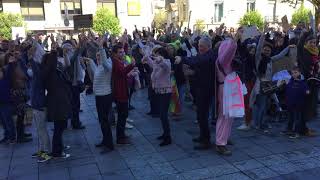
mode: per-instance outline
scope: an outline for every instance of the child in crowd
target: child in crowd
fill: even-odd
[[[289,119],[288,124],[287,131],[283,132],[285,134],[289,135],[290,138],[298,138],[302,133],[303,135],[306,129],[305,122],[302,117],[303,108],[306,102],[306,96],[311,93],[310,92],[308,88],[307,84],[301,77],[301,73],[299,68],[295,67],[291,72],[292,77],[286,87],[286,100],[289,113]]]

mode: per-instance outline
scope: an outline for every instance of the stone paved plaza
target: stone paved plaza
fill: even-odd
[[[179,121],[171,121],[173,144],[166,147],[159,147],[156,138],[161,132],[160,120],[151,118],[145,114],[149,110],[146,93],[144,90],[135,94],[133,104],[137,108],[130,112],[129,118],[133,120],[135,128],[126,131],[132,138],[133,145],[121,146],[116,145],[116,151],[106,154],[100,154],[100,149],[95,148],[94,144],[100,141],[101,135],[96,113],[94,96],[82,96],[82,107],[81,119],[85,126],[86,130],[67,130],[64,135],[64,142],[72,147],[68,151],[73,156],[66,160],[52,160],[48,163],[38,164],[31,156],[37,148],[37,139],[34,129],[32,129],[34,139],[32,143],[7,146],[0,145],[0,179],[19,180],[98,180],[149,180],[166,179],[171,180],[200,179],[235,180],[264,179],[277,180],[286,179],[290,180],[299,179],[307,180],[319,179],[320,161],[320,137],[296,139],[292,140],[279,134],[285,124],[274,123],[272,133],[267,135],[253,131],[245,132],[240,132],[234,129],[242,122],[236,120],[233,127],[232,138],[235,145],[230,147],[233,151],[233,155],[229,157],[220,156],[212,149],[205,151],[194,151],[191,139],[198,135],[198,126],[194,124],[195,114],[187,104],[183,119]],[[320,129],[320,122],[316,120],[309,125],[315,129]],[[212,140],[214,140],[214,127],[212,127]],[[49,122],[49,129],[51,134],[52,124]]]

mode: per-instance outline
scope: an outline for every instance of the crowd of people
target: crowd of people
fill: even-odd
[[[34,124],[39,140],[38,150],[32,157],[38,158],[38,162],[44,162],[53,158],[67,158],[71,156],[64,151],[69,148],[63,144],[63,133],[71,119],[72,129],[85,129],[79,118],[80,106],[80,94],[84,92],[95,95],[96,108],[103,138],[96,146],[106,152],[114,150],[111,115],[115,104],[117,113],[116,128],[116,144],[130,144],[130,138],[125,132],[129,111],[134,108],[131,103],[132,93],[141,88],[147,88],[150,110],[147,114],[154,118],[160,118],[163,133],[157,138],[162,146],[170,145],[172,141],[169,118],[175,120],[182,119],[186,100],[193,102],[200,131],[199,136],[193,139],[196,150],[211,149],[210,120],[216,126],[215,147],[217,152],[222,155],[229,155],[233,154],[226,146],[234,144],[230,139],[233,120],[237,118],[243,118],[244,122],[237,130],[248,130],[252,128],[265,133],[269,133],[270,123],[270,106],[275,105],[276,112],[288,112],[288,126],[282,133],[292,138],[303,136],[314,136],[315,132],[307,127],[307,122],[315,117],[318,100],[319,50],[319,41],[313,30],[300,23],[295,29],[287,29],[282,32],[266,28],[257,35],[244,39],[243,35],[247,27],[239,27],[236,32],[227,30],[223,25],[216,29],[203,34],[171,25],[165,31],[147,30],[140,31],[136,29],[131,35],[125,31],[119,38],[108,34],[96,35],[92,32],[80,33],[76,39],[58,41],[53,35],[43,38],[40,34],[30,35],[24,40],[9,41],[4,39],[1,43],[0,56],[0,116],[4,134],[1,144],[9,144],[29,142],[32,135],[24,131],[24,120],[28,108],[32,108]],[[282,75],[275,80],[274,64],[284,59],[285,69],[281,69]],[[47,128],[47,121],[53,121],[55,127],[51,141]]]

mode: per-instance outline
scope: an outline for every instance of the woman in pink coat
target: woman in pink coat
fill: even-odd
[[[231,39],[227,39],[221,43],[220,48],[219,46],[218,57],[216,63],[217,80],[218,88],[218,95],[217,93],[218,101],[218,119],[216,125],[216,150],[219,154],[226,155],[231,155],[231,151],[227,149],[226,144],[227,146],[228,139],[231,133],[232,124],[233,120],[231,117],[228,117],[223,114],[223,95],[224,83],[225,77],[233,71],[231,65],[234,58],[236,52],[237,46],[236,42]]]

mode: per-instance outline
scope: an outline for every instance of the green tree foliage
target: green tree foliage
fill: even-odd
[[[202,19],[197,19],[195,23],[195,27],[196,31],[202,32],[203,30],[204,32],[205,26],[205,21]]]
[[[114,16],[108,9],[104,8],[99,8],[101,9],[98,9],[95,16],[94,15],[93,26],[93,30],[102,35],[103,34],[107,31],[111,34],[116,36],[120,34],[121,33],[121,29],[119,19]]]
[[[300,22],[309,23],[310,21],[309,15],[310,11],[311,10],[306,9],[303,5],[293,13],[291,22],[293,25],[297,25]]]
[[[256,26],[260,29],[262,29],[264,25],[264,20],[262,16],[259,12],[255,11],[249,11],[251,12],[247,12],[240,20],[240,25],[245,26]]]
[[[154,27],[158,29],[163,29],[165,28],[165,24],[167,20],[165,11],[160,11],[156,13],[155,12],[154,20],[153,18]]]
[[[23,27],[23,19],[21,15],[8,13],[0,13],[0,37],[8,40],[12,38],[12,27]]]

